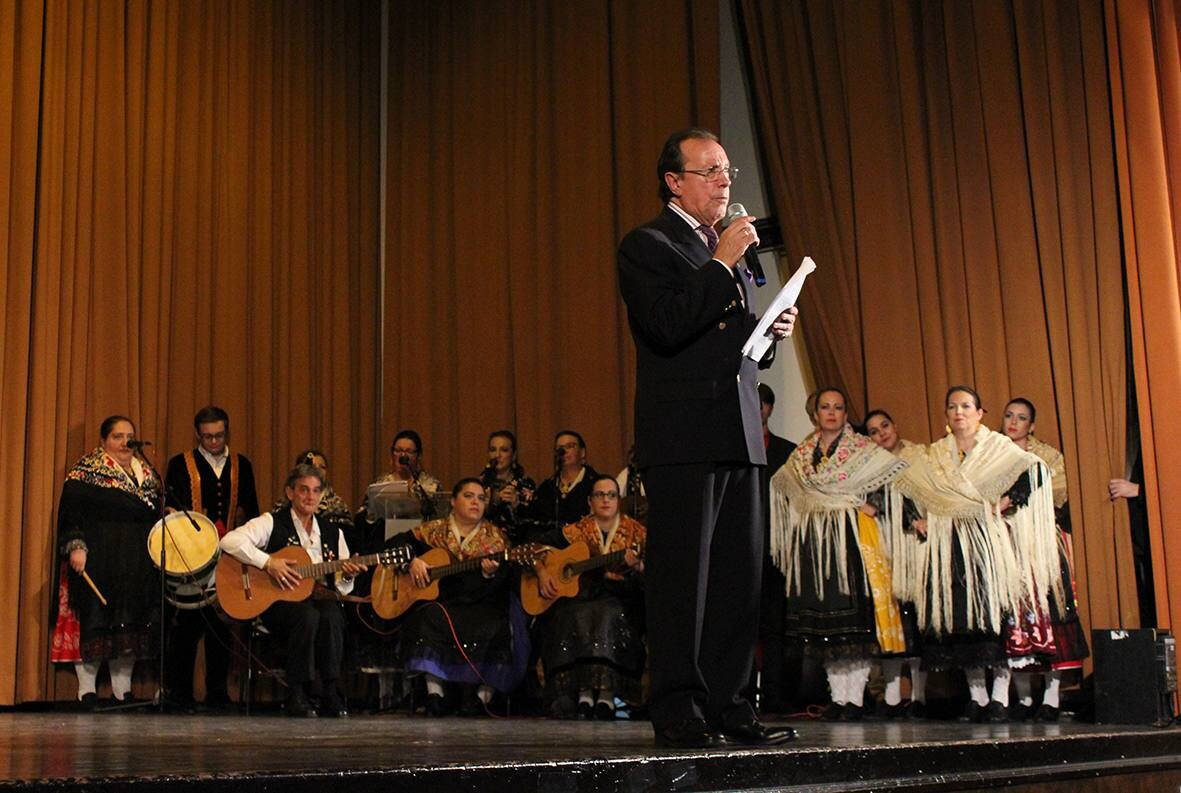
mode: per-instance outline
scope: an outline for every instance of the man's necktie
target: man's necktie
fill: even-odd
[[[706,238],[706,244],[712,254],[715,251],[719,240],[719,235],[713,227],[708,225],[702,224],[698,228]],[[738,277],[736,272],[732,271],[735,281],[736,288],[738,292],[739,304],[745,307],[745,296],[741,286],[738,281]]]
[[[703,224],[697,228],[705,235],[707,247],[712,254],[717,247],[719,236],[713,227],[708,225]]]

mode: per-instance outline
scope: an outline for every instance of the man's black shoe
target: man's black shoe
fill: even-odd
[[[774,728],[768,727],[756,719],[725,726],[720,730],[727,740],[746,745],[774,746],[794,740],[797,736],[796,730],[789,727],[780,727]]]
[[[669,726],[655,729],[655,744],[660,747],[687,749],[696,748],[719,748],[726,745],[726,740],[722,735],[711,730],[703,719],[691,718]]]
[[[336,687],[335,682],[331,685],[326,685],[324,694],[321,698],[321,702],[319,712],[321,716],[341,718],[347,718],[349,713],[345,699],[341,696]]]
[[[285,706],[286,712],[288,716],[297,717],[316,717],[317,713],[311,706],[307,698],[298,684],[293,684],[288,695]]]

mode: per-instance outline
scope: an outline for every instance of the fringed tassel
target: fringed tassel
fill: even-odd
[[[1052,596],[1059,605],[1065,601],[1059,558],[1058,533],[1054,518],[1052,485],[1048,468],[1038,463],[1029,470],[1030,482],[1037,484],[1041,475],[1041,484],[1033,488],[1027,505],[1017,510],[1010,521],[1014,546],[1021,572],[1022,586],[1016,594],[1018,601],[1035,604],[1040,614],[1049,614],[1048,601]]]

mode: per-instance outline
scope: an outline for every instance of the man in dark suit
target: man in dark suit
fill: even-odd
[[[786,596],[786,579],[767,552],[763,554],[762,589],[759,628],[759,642],[761,647],[760,710],[764,713],[781,712],[786,704],[784,685],[785,669],[784,640],[784,627]],[[762,470],[761,492],[765,500],[769,497],[770,479],[786,462],[796,444],[771,432],[768,423],[775,406],[775,392],[764,383],[758,383],[761,412],[761,420],[767,464]],[[763,519],[763,539],[765,550],[769,544],[770,519],[769,510],[765,509]]]
[[[197,446],[170,459],[166,471],[166,503],[169,508],[192,510],[206,515],[216,526],[219,537],[250,519],[258,516],[260,512],[252,466],[247,456],[229,451],[229,416],[224,409],[211,405],[200,409],[193,419]],[[215,711],[231,704],[226,690],[232,635],[214,605],[207,605],[197,609],[170,609],[172,629],[168,638],[166,673],[166,688],[171,706],[184,710],[193,708],[193,674],[198,643],[204,636],[206,696],[205,706]]]
[[[651,659],[651,717],[658,745],[690,748],[722,746],[729,741],[767,745],[790,739],[794,731],[768,729],[758,721],[744,693],[757,636],[763,550],[760,466],[765,464],[756,382],[759,365],[741,355],[741,347],[757,322],[750,309],[749,275],[741,265],[745,250],[759,241],[750,217],[738,218],[719,235],[714,228],[725,214],[734,171],[714,134],[693,128],[671,135],[656,166],[664,207],[661,215],[624,236],[618,251],[619,280],[637,353],[636,458],[643,473],[649,501],[646,598]],[[772,331],[777,340],[786,337],[793,327],[795,308],[776,319]]]

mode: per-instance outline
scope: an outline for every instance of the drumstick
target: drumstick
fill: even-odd
[[[103,606],[107,606],[108,602],[107,601],[98,588],[87,572],[84,570],[80,573],[84,579],[93,591]]]

